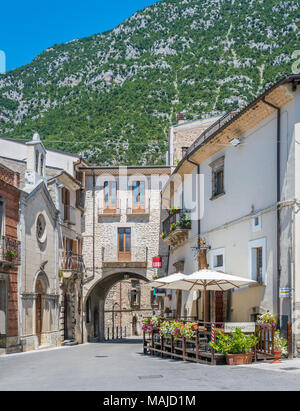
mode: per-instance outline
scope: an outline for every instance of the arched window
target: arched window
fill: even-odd
[[[35,170],[38,174],[39,159],[39,153],[37,149],[35,152]]]
[[[43,177],[44,173],[44,156],[45,155],[41,154],[40,167],[40,173]]]

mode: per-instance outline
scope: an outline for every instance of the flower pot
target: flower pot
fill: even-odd
[[[198,329],[198,325],[196,324],[197,325],[193,325],[192,328],[193,330],[197,331]]]
[[[252,362],[253,354],[252,352],[250,353],[232,354],[226,354],[226,361],[228,365],[234,365],[251,364]]]
[[[280,358],[282,354],[282,350],[274,350],[274,359],[272,363],[281,363]]]

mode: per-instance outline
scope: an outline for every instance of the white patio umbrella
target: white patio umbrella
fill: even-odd
[[[207,319],[206,306],[206,292],[211,290],[214,291],[225,291],[234,288],[239,288],[248,284],[255,283],[255,281],[246,278],[223,273],[223,272],[205,269],[195,272],[190,275],[185,275],[184,278],[174,281],[168,283],[160,287],[162,288],[182,290],[188,291],[197,290],[203,290],[204,294],[204,323]]]
[[[180,273],[176,273],[171,275],[163,277],[162,277],[152,281],[153,282],[148,283],[149,285],[155,288],[165,288],[164,285],[168,285],[170,283],[178,281],[188,277],[187,275]]]

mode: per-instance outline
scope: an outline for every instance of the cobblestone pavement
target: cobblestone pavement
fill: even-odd
[[[127,339],[123,343],[117,342],[97,344],[90,344],[17,354],[0,356],[0,390],[104,390],[111,391],[128,390],[157,391],[161,390],[176,391],[197,390],[300,390],[300,359],[285,361],[278,365],[261,363],[248,366],[212,366],[142,355],[142,341],[135,339]]]

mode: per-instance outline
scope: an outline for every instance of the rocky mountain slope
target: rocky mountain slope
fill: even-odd
[[[245,104],[265,87],[283,75],[291,72],[293,50],[300,49],[299,23],[300,19],[300,6],[297,0],[166,0],[157,3],[138,12],[113,30],[51,47],[35,58],[32,63],[0,76],[0,134],[9,137],[29,140],[35,130],[39,132],[46,146],[84,154],[90,161],[104,164],[163,164],[167,145],[168,126],[176,121],[176,112],[185,111],[187,120],[224,112]]]

